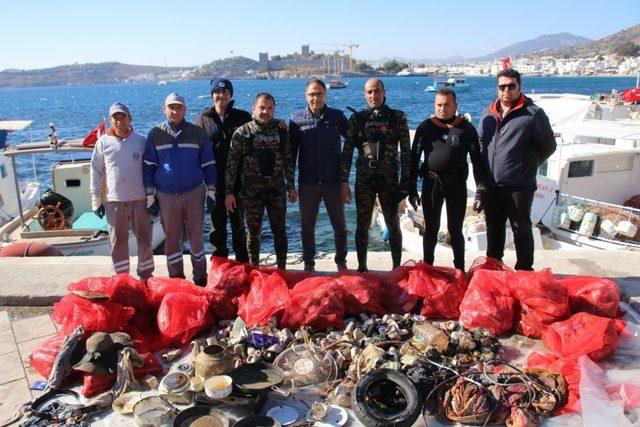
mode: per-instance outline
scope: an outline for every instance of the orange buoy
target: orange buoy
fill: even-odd
[[[63,254],[56,248],[54,246],[38,242],[17,242],[9,245],[4,248],[0,249],[0,257],[23,257],[46,256],[63,256]]]

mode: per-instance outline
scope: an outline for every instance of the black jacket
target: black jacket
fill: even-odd
[[[233,107],[235,101],[231,101],[228,106],[223,121],[217,114],[214,107],[209,107],[196,119],[195,124],[203,128],[211,143],[217,163],[218,178],[217,183],[224,188],[226,167],[231,138],[236,129],[251,121],[251,114],[243,110],[237,109]]]
[[[490,179],[490,185],[501,187],[515,187],[536,186],[537,168],[548,158],[552,155],[556,148],[556,141],[548,118],[544,111],[533,103],[534,102],[522,94],[520,100],[503,118],[498,110],[499,100],[494,101],[491,106],[485,109],[480,120],[478,132],[483,155]]]

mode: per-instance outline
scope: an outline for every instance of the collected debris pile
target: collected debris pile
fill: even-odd
[[[335,277],[292,272],[263,267],[255,268],[226,259],[214,259],[207,287],[199,287],[184,279],[152,278],[145,284],[127,275],[86,279],[68,286],[70,293],[55,305],[52,318],[61,325],[60,333],[31,353],[31,367],[49,379],[49,387],[68,386],[81,377],[84,397],[97,396],[85,403],[93,408],[82,419],[110,407],[122,414],[139,412],[148,406],[167,417],[175,416],[175,405],[208,404],[212,411],[184,409],[177,420],[192,420],[201,417],[256,423],[242,418],[263,414],[269,392],[282,397],[313,391],[316,401],[308,407],[307,421],[341,425],[349,418],[344,408],[351,409],[359,421],[368,426],[411,426],[423,411],[451,423],[530,425],[564,408],[576,409],[580,376],[576,359],[584,354],[597,361],[614,353],[626,329],[618,307],[619,291],[614,282],[594,277],[557,278],[549,270],[516,273],[493,259],[477,260],[467,277],[459,270],[410,262],[386,274],[343,272]],[[510,365],[496,336],[512,331],[541,340],[551,353],[530,355],[527,368]],[[281,405],[270,408],[265,415],[297,420],[300,414],[293,406]],[[205,335],[206,342],[192,340],[197,334]],[[191,353],[184,351],[191,341]]]

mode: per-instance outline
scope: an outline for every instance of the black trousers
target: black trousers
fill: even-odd
[[[329,184],[309,184],[303,183],[299,185],[299,203],[301,222],[301,236],[303,251],[303,259],[306,266],[315,266],[316,244],[315,238],[317,217],[319,212],[320,201],[323,201],[333,229],[335,245],[335,260],[336,264],[341,264],[345,263],[348,250],[347,237],[348,234],[346,226],[344,207],[341,196],[341,183]]]
[[[211,214],[211,221],[213,229],[209,235],[209,240],[213,247],[213,256],[228,257],[229,252],[227,245],[227,218],[229,218],[232,236],[232,247],[237,261],[244,263],[249,261],[246,243],[246,235],[244,221],[244,211],[241,198],[236,197],[237,206],[234,212],[227,212],[225,205],[225,192],[224,188],[216,188],[216,205]]]
[[[432,265],[434,261],[434,254],[437,241],[437,236],[440,225],[441,212],[443,204],[446,200],[447,226],[451,241],[451,245],[454,256],[454,266],[464,271],[465,266],[464,257],[465,243],[462,231],[466,208],[467,194],[465,180],[458,179],[442,182],[426,176],[423,180],[422,197],[422,204],[426,228],[423,237],[423,256],[425,262]]]
[[[502,260],[504,253],[506,220],[509,219],[513,234],[517,260],[515,270],[533,270],[534,254],[534,246],[531,217],[531,209],[536,186],[532,187],[491,187],[487,189],[485,201],[485,214],[487,229],[487,256]]]

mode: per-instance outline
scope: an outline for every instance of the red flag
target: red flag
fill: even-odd
[[[502,61],[502,66],[503,70],[505,70],[511,68],[511,61],[510,57],[504,57]]]
[[[82,143],[83,147],[93,147],[97,141],[101,136],[105,134],[105,128],[106,124],[104,120],[92,130],[85,136]]]

